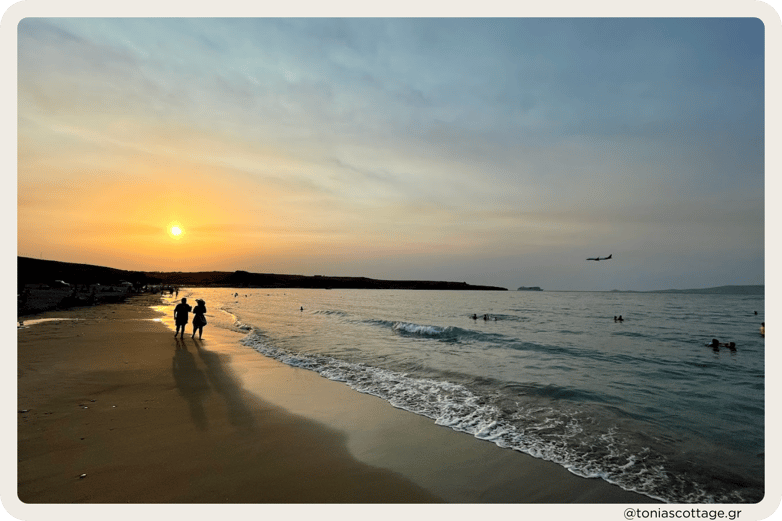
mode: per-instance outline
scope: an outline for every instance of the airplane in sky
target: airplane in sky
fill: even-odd
[[[588,258],[586,260],[598,261],[603,260],[607,260],[612,258],[612,254],[610,254],[610,255],[606,257],[602,257]]]

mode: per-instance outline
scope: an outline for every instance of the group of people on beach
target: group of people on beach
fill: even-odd
[[[203,328],[207,323],[205,316],[206,310],[204,299],[196,299],[197,306],[193,308],[188,304],[186,298],[182,298],[180,303],[174,309],[174,316],[176,328],[175,337],[179,334],[182,339],[185,332],[185,328],[189,319],[188,313],[192,310],[194,315],[193,320],[193,331],[191,338],[195,337],[197,331],[199,335],[199,341],[202,337]]]

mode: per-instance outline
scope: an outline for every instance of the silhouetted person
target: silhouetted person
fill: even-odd
[[[177,305],[174,310],[174,315],[176,327],[175,338],[180,332],[181,327],[181,333],[180,337],[183,338],[185,327],[188,322],[188,313],[191,311],[192,307],[187,304],[187,299],[183,298],[180,304]]]
[[[193,322],[193,333],[191,337],[193,339],[197,330],[199,334],[199,339],[201,339],[202,335],[203,328],[207,323],[205,316],[204,316],[207,311],[205,305],[205,301],[202,299],[196,299],[197,305],[193,310],[194,315]]]
[[[622,322],[623,322],[624,319],[623,318],[620,314],[619,317],[618,316],[617,321]]]
[[[712,347],[714,351],[718,351],[719,347],[726,347],[732,351],[736,351],[736,346],[735,342],[724,343],[720,343],[718,339],[714,339],[706,346]]]

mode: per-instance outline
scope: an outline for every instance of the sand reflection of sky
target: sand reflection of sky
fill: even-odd
[[[78,318],[56,317],[49,318],[42,318],[25,320],[21,320],[17,322],[17,328],[25,328],[30,326],[37,325],[43,323],[59,321],[73,321],[84,320]],[[162,318],[152,318],[150,319],[121,319],[124,320],[139,320],[144,321],[163,322]]]

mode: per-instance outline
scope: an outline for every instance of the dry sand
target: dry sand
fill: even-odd
[[[628,503],[652,501],[596,479],[582,479],[553,464],[495,446],[449,429],[304,370],[287,367],[238,344],[241,334],[206,326],[203,341],[174,339],[169,314],[161,318],[150,306],[160,302],[157,296],[144,296],[124,303],[45,313],[32,318],[64,318],[69,319],[40,322],[18,330],[18,498],[25,503],[407,503],[473,502],[526,503]]]

